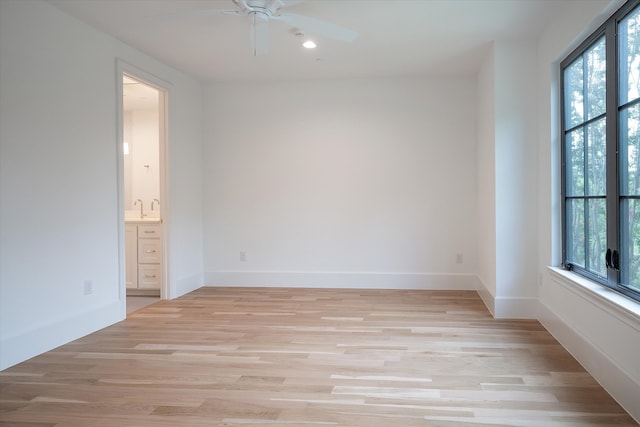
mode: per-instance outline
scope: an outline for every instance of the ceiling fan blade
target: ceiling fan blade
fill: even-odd
[[[266,54],[268,51],[269,41],[268,24],[268,20],[264,19],[258,14],[252,13],[250,16],[251,25],[250,26],[251,48],[254,56]]]
[[[330,38],[347,42],[351,42],[357,38],[358,33],[354,31],[337,25],[332,23],[305,16],[296,14],[286,13],[272,16],[271,19],[283,21],[291,26],[316,35],[322,37]]]

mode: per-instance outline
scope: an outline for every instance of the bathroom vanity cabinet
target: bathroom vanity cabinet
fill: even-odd
[[[125,224],[126,266],[126,284],[127,290],[160,290],[162,285],[163,259],[162,228],[160,223],[150,223],[149,222],[128,222]]]

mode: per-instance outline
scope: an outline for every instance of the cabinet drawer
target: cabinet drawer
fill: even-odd
[[[138,238],[161,238],[161,227],[157,225],[138,225]]]
[[[138,265],[138,289],[160,289],[162,281],[162,270],[160,265]]]
[[[161,240],[157,239],[138,239],[138,263],[160,263],[162,259],[162,247]]]

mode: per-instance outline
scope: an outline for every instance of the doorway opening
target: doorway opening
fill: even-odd
[[[166,121],[166,89],[131,72],[119,70],[121,80],[119,114],[119,162],[120,168],[119,185],[122,221],[124,226],[124,241],[121,245],[121,277],[124,275],[123,298],[126,302],[124,306],[126,314],[153,303],[167,296],[167,261],[166,240],[165,173]]]

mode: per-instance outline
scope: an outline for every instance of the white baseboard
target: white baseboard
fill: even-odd
[[[0,371],[26,360],[103,328],[119,321],[123,320],[122,311],[123,301],[117,300],[85,312],[56,321],[41,327],[0,340]]]
[[[186,277],[175,281],[170,294],[168,297],[170,299],[174,299],[193,291],[203,286],[203,274],[198,274],[192,276]]]
[[[495,300],[495,310],[494,317],[497,319],[537,319],[539,311],[539,302],[538,298],[530,297],[497,297]]]
[[[351,273],[339,272],[309,272],[287,271],[219,271],[205,273],[205,286],[234,287],[289,287],[379,289],[414,289],[437,290],[476,290],[476,276],[472,274],[441,274],[419,273],[394,273],[360,272]]]
[[[480,279],[477,279],[477,283],[476,290],[492,315],[497,319],[537,319],[539,311],[539,302],[538,298],[528,297],[495,297],[492,292],[488,289]]]
[[[603,387],[636,421],[640,423],[640,385],[636,382],[614,361],[596,345],[587,339],[555,313],[545,304],[540,302],[540,321],[543,325],[554,337]]]
[[[486,286],[480,278],[478,277],[476,281],[476,290],[480,297],[483,301],[490,313],[495,317],[495,298],[493,294]]]

